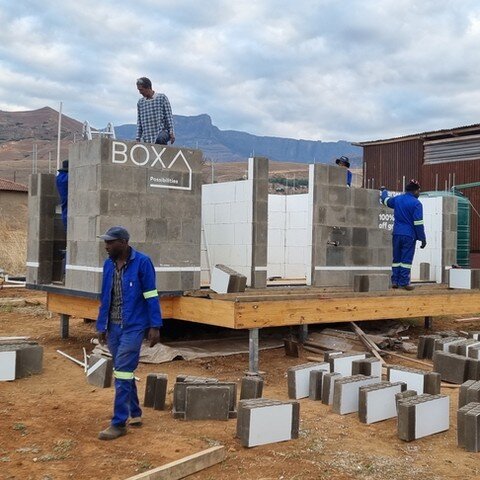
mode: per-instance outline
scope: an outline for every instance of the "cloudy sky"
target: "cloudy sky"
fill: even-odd
[[[219,128],[241,130],[260,135],[274,135],[317,140],[368,140],[480,122],[480,2],[476,0],[260,0],[251,1],[211,0],[62,0],[0,0],[0,110],[30,110],[48,105],[56,109],[63,100],[65,113],[81,121],[88,120],[98,128],[112,120],[115,124],[135,123],[137,94],[134,80],[140,76],[151,77],[155,90],[167,93],[175,114],[188,115],[208,113]]]

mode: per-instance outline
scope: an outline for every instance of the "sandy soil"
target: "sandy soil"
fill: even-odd
[[[45,347],[44,370],[41,375],[0,384],[0,479],[42,480],[77,479],[125,479],[135,474],[218,444],[226,445],[227,461],[191,477],[198,479],[356,479],[388,480],[415,479],[429,480],[451,478],[473,479],[480,478],[480,466],[477,455],[468,453],[456,447],[456,413],[458,390],[446,389],[442,392],[451,396],[451,426],[450,431],[409,443],[401,442],[396,436],[396,421],[392,420],[368,426],[361,424],[355,414],[344,416],[333,414],[329,407],[306,399],[301,401],[301,432],[299,440],[249,449],[244,449],[234,437],[236,422],[185,422],[173,419],[169,411],[160,412],[145,408],[143,428],[129,431],[128,435],[113,442],[102,442],[96,439],[98,431],[108,425],[114,389],[98,389],[87,384],[82,369],[56,353],[57,347],[80,359],[82,346],[91,349],[90,339],[94,334],[93,325],[76,318],[71,321],[71,339],[61,341],[57,316],[50,317],[43,304],[18,307],[0,306],[0,335],[29,335]],[[138,384],[142,400],[146,373],[163,372],[169,375],[169,407],[172,400],[172,387],[175,376],[180,373],[211,376],[230,381],[239,381],[247,364],[247,355],[191,361],[177,361],[158,366],[141,365],[136,373],[143,380]],[[305,358],[294,359],[285,357],[282,348],[260,353],[261,368],[265,371],[265,397],[287,399],[285,372],[288,366],[305,362]],[[0,299],[27,296],[30,301],[43,300],[39,293],[19,290],[0,290]],[[478,323],[454,324],[451,319],[442,319],[433,325],[439,329],[477,329]],[[414,337],[423,332],[422,323],[410,322],[412,327],[409,333]]]

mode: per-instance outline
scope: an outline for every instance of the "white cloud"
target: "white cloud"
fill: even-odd
[[[135,78],[145,75],[151,77],[155,88],[168,94],[175,113],[187,115],[208,113],[219,128],[244,130],[260,135],[273,135],[326,140],[365,140],[480,122],[477,105],[480,94],[479,79],[480,4],[472,0],[453,2],[446,0],[347,0],[340,2],[333,0],[264,0],[245,2],[178,0],[174,2],[163,0],[116,1],[30,0],[20,2],[0,1],[0,108],[37,108],[48,104],[55,108],[62,99],[66,113],[80,120],[87,119],[100,127],[111,121],[117,124],[134,122],[137,97]]]

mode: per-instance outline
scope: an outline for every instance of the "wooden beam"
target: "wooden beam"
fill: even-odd
[[[240,302],[235,304],[235,328],[256,328],[293,325],[374,320],[398,318],[410,318],[430,316],[442,316],[477,313],[480,301],[480,292],[459,293],[443,293],[415,295],[398,295],[375,297],[353,297],[310,299],[283,301]]]
[[[469,317],[471,318],[466,318],[456,319],[453,321],[457,323],[472,322],[479,321],[480,319],[480,317]]]
[[[182,479],[188,476],[210,467],[221,462],[225,459],[226,454],[224,446],[216,446],[208,449],[162,466],[128,478],[127,480],[175,480]]]
[[[379,353],[380,351],[379,347],[365,335],[365,334],[354,322],[350,322],[351,325],[355,331],[358,336],[364,344],[371,352],[381,363],[382,365],[386,365],[386,363]]]
[[[172,318],[205,324],[214,325],[229,328],[235,328],[235,303],[230,301],[226,301],[192,297],[174,297],[172,304]]]

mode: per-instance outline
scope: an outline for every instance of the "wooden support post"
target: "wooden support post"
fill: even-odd
[[[298,334],[299,342],[303,345],[306,341],[308,337],[308,324],[303,324],[298,326]]]
[[[66,314],[60,314],[60,334],[62,339],[67,339],[69,336],[69,322],[70,316]]]
[[[259,328],[254,328],[249,330],[249,374],[258,375],[259,371]]]
[[[433,318],[430,316],[425,316],[424,321],[424,326],[425,330],[430,330],[432,328]]]

